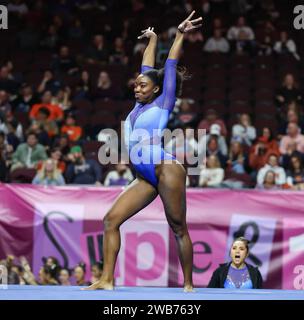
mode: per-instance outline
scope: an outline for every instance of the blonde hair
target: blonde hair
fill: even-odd
[[[60,170],[57,167],[57,161],[53,159],[49,158],[50,159],[45,160],[42,165],[42,168],[38,171],[38,175],[41,180],[43,180],[47,178],[47,175],[46,166],[48,163],[52,163],[53,167],[53,169],[51,172],[51,178],[55,180],[58,179],[58,178],[61,174]]]

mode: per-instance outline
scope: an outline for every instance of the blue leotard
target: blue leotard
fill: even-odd
[[[158,180],[155,174],[155,165],[160,163],[161,160],[176,159],[172,155],[164,151],[161,140],[162,131],[167,125],[170,114],[174,107],[176,99],[175,95],[176,85],[176,69],[177,59],[167,59],[165,66],[165,73],[162,93],[153,102],[145,104],[136,103],[134,108],[128,115],[124,125],[124,138],[131,162],[135,170],[144,178],[157,188]],[[153,68],[144,65],[141,68],[141,73]]]

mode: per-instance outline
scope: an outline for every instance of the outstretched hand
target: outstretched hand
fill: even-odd
[[[148,38],[155,37],[156,37],[156,33],[154,33],[154,27],[148,27],[150,28],[141,31],[143,34],[139,36],[138,35],[138,39]]]
[[[196,11],[192,11],[192,12],[180,25],[179,23],[178,29],[180,32],[185,33],[193,30],[198,28],[202,26],[201,20],[202,22],[202,17],[196,18],[198,19],[190,20],[194,14],[195,12]]]

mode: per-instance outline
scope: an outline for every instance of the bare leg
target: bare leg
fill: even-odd
[[[191,240],[188,231],[186,221],[186,197],[185,186],[186,172],[182,165],[176,162],[172,162],[164,161],[163,163],[157,166],[156,173],[159,180],[158,191],[163,203],[168,222],[175,235],[177,243],[179,257],[184,275],[184,291],[193,291],[192,273],[193,263],[193,249]]]
[[[90,290],[101,289],[112,290],[114,286],[114,273],[115,265],[121,242],[119,227],[125,221],[134,215],[154,200],[158,194],[156,189],[150,184],[141,178],[137,178],[117,199],[111,208],[103,219],[104,225],[104,233],[103,250],[104,264],[102,276],[100,280],[96,282],[86,289]]]

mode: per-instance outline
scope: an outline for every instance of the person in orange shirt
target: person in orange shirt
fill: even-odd
[[[64,115],[63,111],[58,105],[54,104],[51,103],[52,97],[52,93],[49,91],[45,91],[42,97],[41,102],[41,103],[33,105],[32,107],[29,115],[31,120],[37,120],[37,117],[40,109],[44,107],[45,108],[47,108],[50,112],[50,116],[49,114],[48,120],[52,120],[59,121],[63,119]]]
[[[70,140],[72,141],[76,141],[79,140],[82,135],[82,129],[81,127],[76,125],[76,120],[73,114],[71,113],[69,113],[66,118],[65,123],[61,129],[61,133],[66,134],[68,135]]]

